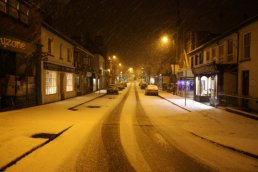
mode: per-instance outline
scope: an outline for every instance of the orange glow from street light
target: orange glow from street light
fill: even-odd
[[[163,36],[161,39],[162,43],[166,43],[164,44],[168,43],[169,40],[167,36]]]

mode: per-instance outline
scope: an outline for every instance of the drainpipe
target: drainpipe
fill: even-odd
[[[237,32],[237,70],[236,85],[236,92],[238,95],[238,90],[239,86],[238,83],[239,77],[238,79],[239,75],[238,77],[239,73],[239,32]]]

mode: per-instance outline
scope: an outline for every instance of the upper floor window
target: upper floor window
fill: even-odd
[[[20,4],[19,8],[20,14],[20,19],[23,23],[28,24],[29,22],[29,8],[23,4]]]
[[[48,53],[51,54],[52,52],[52,44],[53,40],[50,38],[48,38]]]
[[[193,68],[194,64],[194,56],[192,56],[191,59],[191,68]]]
[[[4,12],[5,14],[7,10],[6,11],[6,6],[7,0],[0,0],[0,11]]]
[[[60,44],[60,48],[59,46],[60,52],[59,59],[62,60],[63,60],[63,52],[62,54],[63,48],[63,44]]]
[[[211,54],[212,60],[215,60],[216,58],[216,49],[214,48],[212,48],[212,50]]]
[[[71,48],[67,48],[67,61],[70,62],[71,62],[72,58],[72,52]]]
[[[199,63],[202,64],[203,64],[203,59],[204,61],[203,57],[203,54],[201,52],[199,58]]]
[[[223,61],[224,53],[224,45],[219,45],[219,60],[222,61]]]
[[[198,65],[198,55],[195,55],[195,65]]]
[[[19,4],[18,0],[9,0],[7,1],[8,5],[8,14],[12,16],[13,17],[18,19],[19,15],[18,14]]]
[[[2,12],[6,13],[11,16],[17,19],[20,19],[20,21],[26,24],[30,23],[29,22],[29,7],[25,5],[22,1],[16,0],[0,0],[0,12]]]
[[[228,43],[227,52],[227,59],[228,61],[232,61],[233,59],[233,39],[229,39],[227,43]]]
[[[206,52],[206,60],[207,62],[210,61],[210,51],[208,49]]]
[[[251,43],[251,33],[246,33],[244,36],[244,57],[242,58],[246,59],[250,59],[250,55]]]

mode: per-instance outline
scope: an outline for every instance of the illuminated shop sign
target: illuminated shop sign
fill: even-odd
[[[0,35],[0,48],[2,48],[12,51],[23,53],[27,53],[31,51],[31,47],[33,47],[28,43],[18,39],[13,38],[6,36],[4,36]]]

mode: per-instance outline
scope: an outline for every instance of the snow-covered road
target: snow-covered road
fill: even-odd
[[[117,95],[110,95],[99,97],[104,93],[96,93],[46,105],[14,111],[0,113],[0,129],[1,133],[0,144],[0,168],[6,167],[7,164],[13,161],[6,169],[6,171],[117,171],[209,171],[215,170],[226,171],[258,171],[258,161],[256,155],[258,155],[258,121],[233,114],[220,109],[214,108],[189,100],[187,108],[191,110],[190,112],[156,96],[145,96],[143,91],[133,83]],[[165,92],[159,92],[162,97],[179,104],[183,100]],[[47,133],[57,137],[46,143],[47,138],[32,138],[31,136],[38,133]]]

